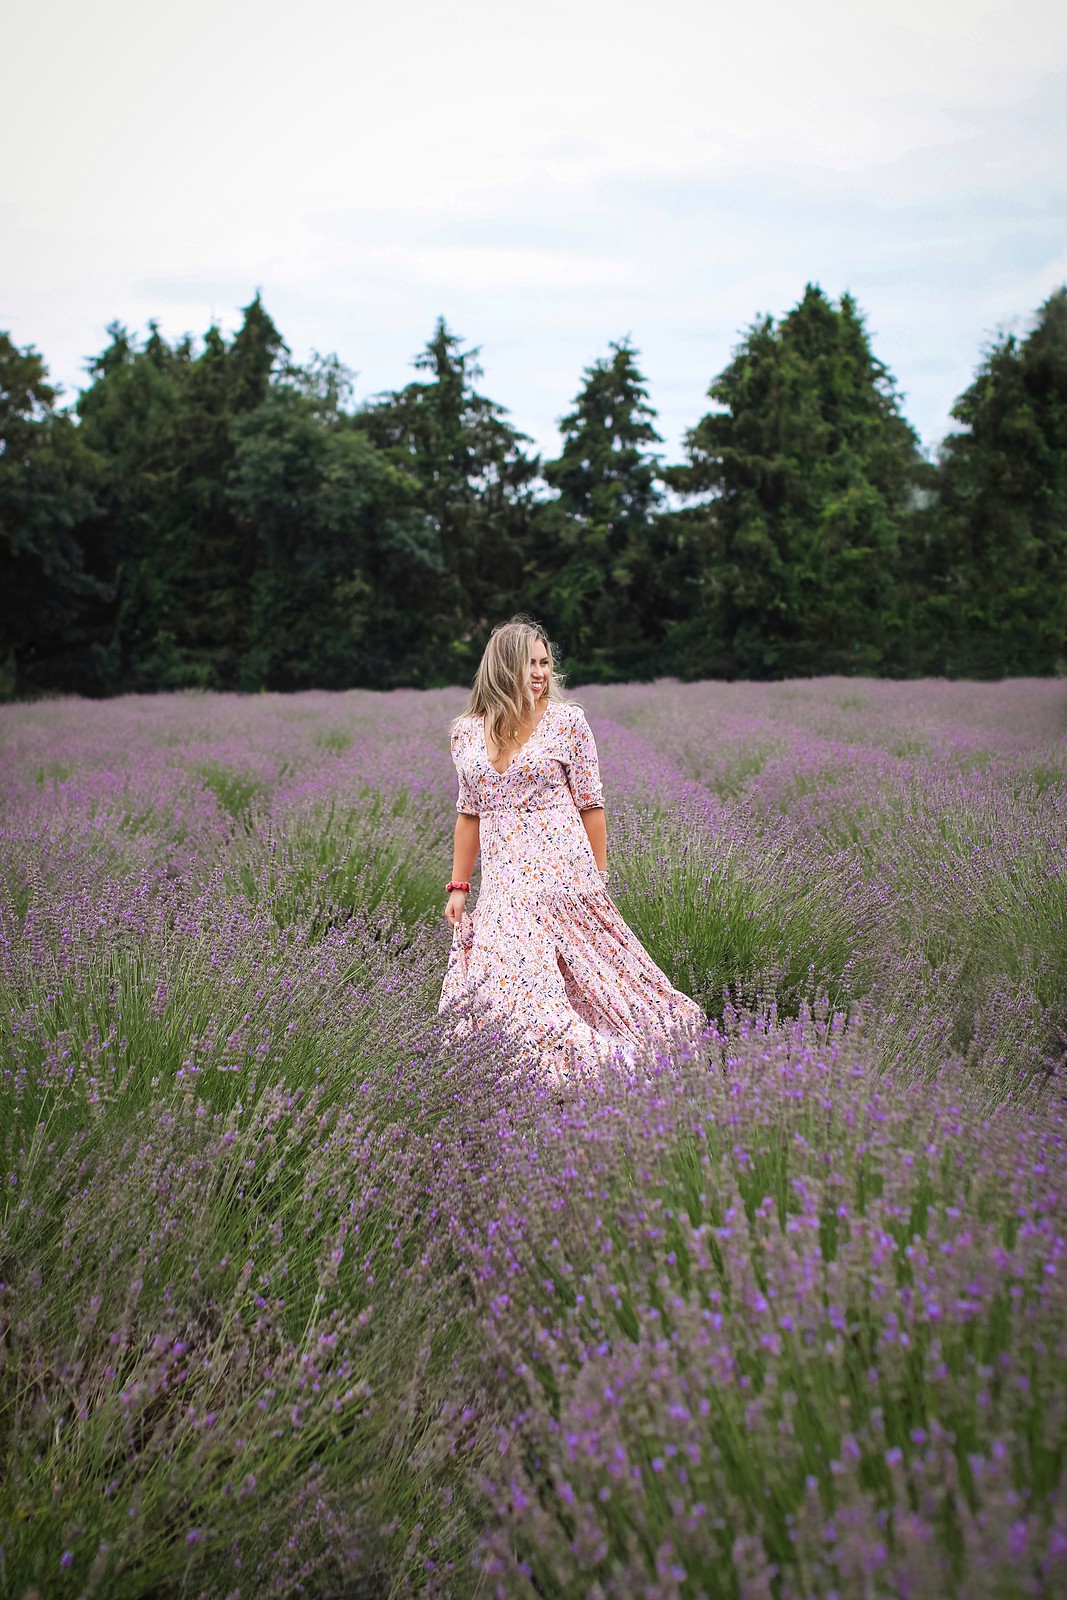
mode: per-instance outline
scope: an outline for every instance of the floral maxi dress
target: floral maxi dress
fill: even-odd
[[[672,985],[624,922],[601,880],[580,812],[603,804],[595,742],[582,709],[571,702],[550,701],[530,738],[502,774],[490,762],[481,716],[464,716],[454,729],[451,746],[459,781],[458,811],[480,818],[481,885],[475,910],[455,933],[438,1009],[455,1015],[460,1033],[489,1027],[504,1033],[522,1065],[541,1068],[553,1078],[578,1077],[618,1055],[632,1062],[644,1046],[706,1025],[702,1010]]]

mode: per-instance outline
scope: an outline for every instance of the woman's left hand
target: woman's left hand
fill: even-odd
[[[454,890],[449,895],[444,914],[447,922],[454,928],[460,925],[466,904],[467,894],[460,890]]]

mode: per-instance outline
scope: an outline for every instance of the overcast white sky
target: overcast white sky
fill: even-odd
[[[438,313],[482,353],[483,387],[546,452],[587,364],[627,333],[638,346],[670,457],[703,410],[706,387],[757,312],[784,313],[813,279],[833,296],[852,291],[925,443],[936,442],[989,337],[1002,327],[1022,328],[1045,295],[1067,279],[1067,7],[1058,0],[664,0],[302,0],[36,0],[9,10],[4,29],[6,154],[0,179],[0,328],[44,353],[54,379],[73,392],[115,317],[141,331],[153,315],[167,334],[202,333],[213,318],[230,332],[257,287],[297,359],[332,350],[358,372],[358,396],[402,384]]]

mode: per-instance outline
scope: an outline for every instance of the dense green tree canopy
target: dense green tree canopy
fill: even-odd
[[[858,308],[847,294],[836,307],[818,287],[809,285],[800,303],[778,325],[768,316],[755,323],[708,395],[717,405],[688,435],[688,463],[671,474],[672,486],[685,494],[707,493],[714,586],[706,597],[706,639],[701,668],[752,677],[883,670],[899,653],[900,604],[896,576],[901,529],[912,504],[921,462],[916,436],[901,414],[893,379],[873,354]]]
[[[930,610],[944,643],[944,666],[951,672],[980,676],[1044,674],[1067,669],[1067,290],[1061,288],[1042,306],[1032,331],[1021,341],[1011,334],[998,340],[986,355],[971,386],[957,401],[952,414],[964,429],[947,437],[941,452],[939,524],[941,536],[933,550],[927,574]]]
[[[244,310],[241,329],[228,345],[217,328],[210,328],[198,354],[187,339],[172,348],[153,325],[143,350],[134,347],[126,330],[113,324],[110,345],[90,368],[91,383],[79,400],[83,436],[108,464],[102,499],[108,560],[116,580],[115,610],[98,624],[97,667],[106,688],[226,687],[234,684],[248,641],[247,593],[256,552],[236,525],[228,497],[228,479],[235,459],[235,421],[264,403],[285,346],[257,296]]]
[[[542,465],[503,407],[481,392],[478,354],[439,320],[407,386],[356,406],[353,375],[331,356],[297,367],[258,293],[244,309],[238,332],[168,341],[154,323],[142,342],[114,322],[73,412],[62,409],[41,357],[0,334],[0,695],[67,689],[89,694],[196,686],[245,689],[449,684],[469,678],[492,625],[519,608],[542,616],[578,682],[665,674],[764,677],[834,672],[971,674],[1044,673],[1067,669],[1067,289],[1045,302],[1029,335],[997,339],[953,411],[959,425],[933,463],[924,459],[854,301],[810,286],[787,316],[757,319],[709,390],[712,406],[688,434],[684,463],[662,468],[655,412],[633,343],[620,339],[585,369],[555,457]]]
[[[383,395],[363,411],[358,421],[370,439],[398,465],[412,471],[419,485],[422,505],[436,533],[439,563],[432,588],[425,592],[419,622],[439,663],[429,675],[447,683],[472,672],[492,625],[513,610],[533,570],[528,534],[539,461],[524,452],[528,439],[509,424],[506,409],[478,393],[475,386],[482,376],[477,349],[466,349],[441,318],[425,350],[413,362],[421,376],[402,390]]]
[[[535,529],[542,570],[537,588],[538,607],[582,663],[586,676],[622,678],[648,665],[676,608],[678,576],[670,561],[672,539],[664,536],[663,490],[656,450],[661,441],[646,384],[629,339],[610,344],[610,355],[587,368],[572,410],[561,419],[562,447],[559,457],[544,466],[544,479],[557,495],[538,510]]]
[[[347,687],[353,680],[383,687],[406,681],[416,660],[424,673],[433,663],[417,656],[420,640],[411,638],[411,618],[426,611],[443,568],[436,530],[422,503],[415,474],[377,448],[342,405],[349,386],[346,373],[333,361],[308,369],[290,369],[259,405],[235,424],[235,459],[228,481],[228,503],[243,538],[252,548],[247,605],[247,646],[240,666],[240,688]]]
[[[0,334],[0,693],[12,694],[18,681],[48,688],[71,666],[70,637],[86,604],[108,592],[86,567],[86,549],[93,539],[102,462],[87,447],[72,419],[57,408],[57,392],[47,381],[43,358],[32,348],[18,349],[6,334]]]

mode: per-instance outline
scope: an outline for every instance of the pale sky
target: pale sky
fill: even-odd
[[[357,398],[404,384],[438,314],[482,352],[483,388],[547,454],[588,364],[625,334],[637,345],[670,459],[705,408],[706,388],[757,313],[784,314],[813,280],[834,297],[851,292],[927,446],[949,428],[948,410],[998,329],[1026,330],[1031,313],[1067,276],[1067,7],[1058,0],[659,0],[655,5],[624,0],[286,0],[39,0],[9,3],[3,31],[6,156],[0,176],[0,328],[43,352],[53,377],[72,395],[113,318],[142,333],[153,316],[168,336],[203,332],[213,319],[230,333],[257,287],[297,360],[331,350],[357,372]]]

